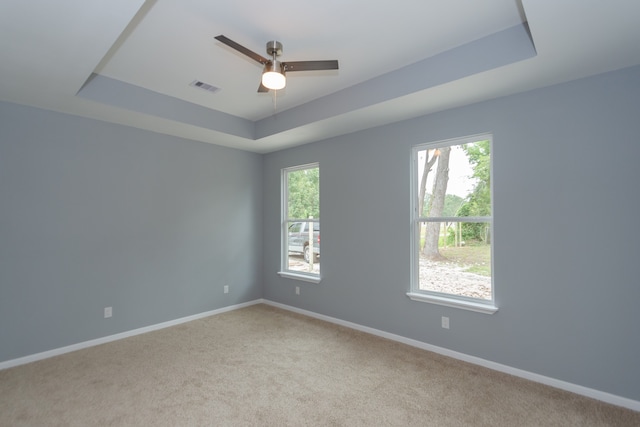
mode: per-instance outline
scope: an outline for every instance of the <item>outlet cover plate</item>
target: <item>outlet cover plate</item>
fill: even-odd
[[[442,328],[448,329],[450,328],[449,321],[449,317],[442,316],[441,321]]]

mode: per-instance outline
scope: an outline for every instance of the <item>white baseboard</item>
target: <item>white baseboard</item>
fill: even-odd
[[[78,350],[110,342],[153,331],[173,326],[184,323],[222,313],[235,310],[264,302],[263,300],[259,299],[253,301],[225,307],[218,309],[161,323],[124,332],[96,339],[75,344],[31,355],[2,362],[0,362],[0,370],[9,368],[52,357]]]
[[[329,322],[398,342],[443,355],[501,372],[567,391],[615,405],[627,408],[636,411],[640,411],[640,401],[638,401],[556,379],[505,365],[480,358],[422,342],[343,320],[267,300],[262,300],[265,304]]]

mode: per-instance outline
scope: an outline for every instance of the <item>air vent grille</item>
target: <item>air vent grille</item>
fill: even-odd
[[[214,93],[220,90],[220,88],[214,86],[204,82],[197,80],[195,80],[188,85],[204,90],[205,90],[209,92]]]

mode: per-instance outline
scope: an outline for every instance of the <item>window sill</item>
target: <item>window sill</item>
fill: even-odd
[[[313,283],[320,283],[322,277],[315,275],[311,275],[299,273],[295,273],[286,271],[280,271],[276,273],[282,277],[291,279],[305,281]]]
[[[411,300],[416,301],[435,304],[450,307],[473,311],[488,314],[493,314],[498,311],[498,307],[490,303],[484,303],[464,300],[433,295],[414,292],[408,292],[407,295]]]

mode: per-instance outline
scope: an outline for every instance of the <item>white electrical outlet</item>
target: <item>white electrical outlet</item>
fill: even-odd
[[[104,318],[111,318],[112,316],[112,307],[105,307],[104,310]]]
[[[441,324],[442,328],[449,329],[450,325],[449,324],[449,317],[447,317],[443,316],[441,319]]]
[[[229,293],[229,287],[230,286],[226,285],[224,287],[224,292],[225,294]]]
[[[297,286],[296,285],[295,290],[296,295],[300,295],[300,288],[301,287]]]

